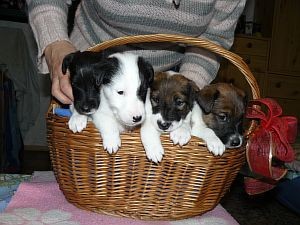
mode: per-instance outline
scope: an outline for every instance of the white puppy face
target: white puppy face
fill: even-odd
[[[103,90],[105,96],[109,105],[117,120],[123,125],[128,127],[132,127],[142,123],[145,118],[145,101],[147,90],[153,78],[153,70],[151,65],[144,61],[141,57],[128,53],[117,53],[110,56],[110,58],[116,58],[118,63],[116,71],[108,83],[108,85],[104,85]]]

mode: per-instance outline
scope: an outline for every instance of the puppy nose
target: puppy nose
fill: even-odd
[[[134,116],[133,118],[133,122],[136,123],[140,121],[141,121],[142,117],[143,116]]]
[[[90,110],[91,109],[95,109],[96,107],[96,103],[94,102],[90,102],[89,105]]]
[[[232,147],[236,147],[240,146],[241,142],[240,138],[238,137],[233,138],[230,142],[230,144]]]
[[[89,106],[88,105],[85,105],[81,106],[82,113],[83,112],[89,112]]]
[[[160,129],[165,130],[166,130],[170,127],[171,123],[169,122],[162,122],[158,120],[157,123]]]

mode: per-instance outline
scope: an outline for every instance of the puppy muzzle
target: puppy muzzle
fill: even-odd
[[[92,114],[97,110],[97,106],[98,107],[96,103],[91,103],[93,104],[79,104],[75,107],[78,112],[79,113],[81,114],[88,115]]]
[[[235,135],[231,135],[228,139],[227,143],[225,144],[226,148],[238,148],[242,146],[243,142],[243,136],[238,134],[233,134]]]
[[[170,127],[172,123],[170,122],[163,122],[159,120],[157,122],[158,127],[163,131],[167,131],[169,127]]]

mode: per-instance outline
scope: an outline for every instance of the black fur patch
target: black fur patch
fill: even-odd
[[[138,62],[137,62],[139,70],[139,76],[141,83],[139,88],[137,92],[137,94],[142,101],[145,102],[146,98],[147,90],[153,82],[154,75],[154,71],[152,65],[146,61],[141,57],[138,57]]]
[[[109,83],[117,67],[116,66],[117,60],[112,58],[105,58],[103,53],[84,51],[86,52],[78,52],[80,51],[70,54],[65,57],[62,64],[62,71],[65,75],[68,69],[70,73],[70,79],[73,92],[74,100],[74,106],[77,111],[82,114],[88,113],[92,110],[98,108],[100,103],[100,88],[103,83]]]

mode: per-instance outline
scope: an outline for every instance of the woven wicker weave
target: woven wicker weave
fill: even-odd
[[[213,156],[200,139],[193,137],[189,143],[183,147],[174,146],[167,135],[162,135],[161,138],[165,153],[163,160],[159,165],[149,162],[146,157],[140,138],[139,130],[121,135],[122,145],[117,154],[111,155],[103,150],[102,143],[98,130],[90,122],[83,132],[74,134],[69,130],[67,125],[68,119],[52,114],[53,102],[47,114],[48,140],[53,168],[60,187],[68,201],[81,208],[101,213],[142,219],[161,220],[169,220],[180,219],[202,214],[214,208],[229,188],[245,160],[245,148],[226,150],[224,154],[220,157]],[[165,34],[156,34],[154,35],[145,35],[124,37],[108,41],[90,48],[91,51],[101,51],[107,48],[131,43],[154,42],[175,42],[207,49],[226,58],[240,69],[241,73],[249,83],[254,99],[259,98],[260,93],[255,79],[248,67],[240,57],[210,42],[197,38]],[[252,122],[248,129],[248,133],[254,129],[256,123]]]

